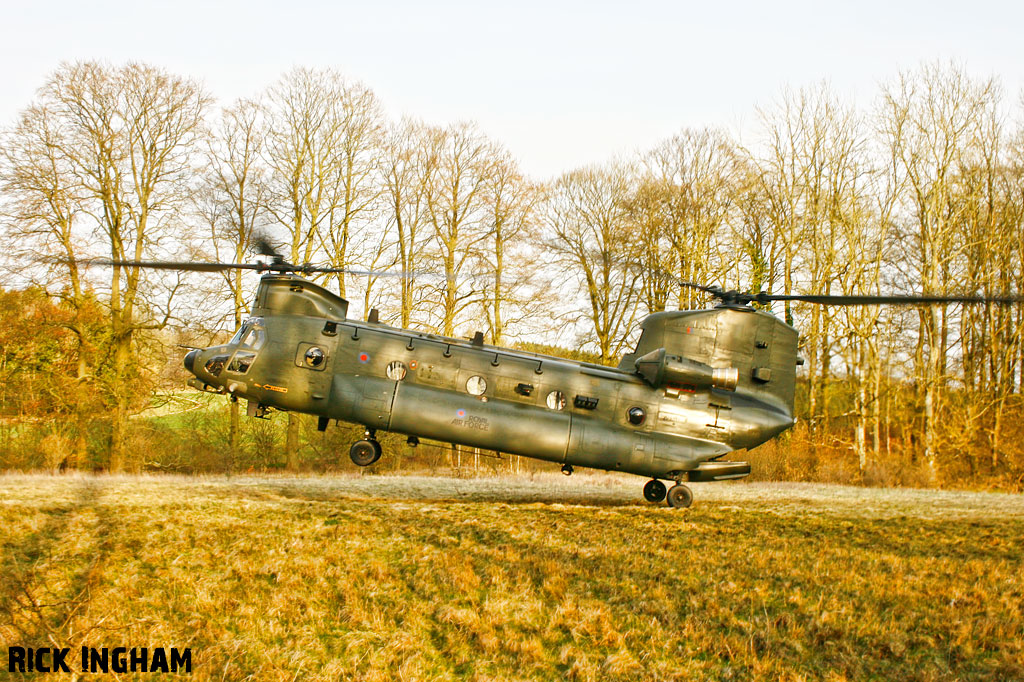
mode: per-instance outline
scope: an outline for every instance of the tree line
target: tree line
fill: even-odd
[[[717,128],[687,129],[654,147],[542,181],[526,176],[510,152],[471,123],[435,125],[411,119],[389,120],[372,89],[333,70],[293,69],[256,96],[218,107],[198,82],[148,65],[81,62],[60,66],[0,139],[0,206],[9,264],[0,312],[0,412],[7,466],[39,466],[56,458],[75,466],[134,468],[163,461],[159,444],[140,459],[137,444],[156,400],[172,400],[181,344],[207,345],[245,319],[255,280],[240,271],[205,278],[131,267],[87,268],[83,258],[252,261],[254,239],[266,234],[292,263],[318,262],[367,273],[329,275],[323,282],[366,312],[375,306],[389,323],[457,336],[481,330],[494,345],[555,345],[613,366],[635,341],[639,322],[650,312],[708,306],[708,297],[678,281],[784,294],[999,294],[1024,291],[1024,138],[995,78],[977,79],[956,65],[928,64],[883,84],[869,108],[858,108],[822,85],[786,91],[758,113],[749,141]],[[1021,385],[1024,381],[1024,308],[1020,306],[822,306],[787,304],[772,311],[801,331],[799,427],[762,453],[766,469],[788,477],[835,477],[897,483],[982,483],[1020,488],[1024,480]],[[323,445],[294,414],[279,433],[258,435],[240,422],[236,402],[216,412],[218,442],[235,465],[268,443],[283,456],[258,460],[266,466],[311,467]]]

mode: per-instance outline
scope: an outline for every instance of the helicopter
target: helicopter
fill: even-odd
[[[238,269],[256,270],[262,275],[249,316],[226,344],[189,350],[183,360],[192,388],[247,400],[247,416],[266,419],[272,410],[316,415],[321,432],[334,420],[364,426],[364,437],[352,444],[348,455],[357,466],[370,466],[383,455],[377,432],[403,433],[414,446],[423,438],[559,463],[568,476],[579,466],[648,477],[642,492],[647,501],[685,509],[694,499],[685,482],[724,481],[750,475],[749,463],[723,459],[729,453],[762,445],[793,426],[799,334],[796,329],[754,304],[790,301],[837,305],[1022,302],[1021,296],[862,296],[749,294],[678,280],[678,284],[708,293],[719,302],[711,309],[651,313],[641,323],[637,346],[612,367],[488,345],[481,332],[464,340],[382,324],[374,308],[363,321],[348,318],[348,302],[307,277],[322,273],[368,274],[364,271],[287,263],[267,242],[260,242],[257,250],[271,262],[231,264],[158,261],[89,261],[94,264],[211,272]]]

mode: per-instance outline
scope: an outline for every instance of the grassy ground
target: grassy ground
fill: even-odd
[[[0,646],[191,646],[194,679],[515,680],[862,680],[1024,680],[1024,497],[1004,494],[866,489],[804,484],[694,484],[695,506],[685,512],[639,502],[642,479],[609,475],[490,479],[441,479],[421,477],[217,478],[0,475]]]

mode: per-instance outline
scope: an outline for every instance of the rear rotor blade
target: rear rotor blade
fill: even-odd
[[[723,293],[722,289],[716,286],[710,286],[676,279],[677,283],[682,286],[705,292],[717,296]]]
[[[776,301],[790,301],[805,302],[826,305],[870,305],[885,304],[906,305],[951,303],[972,304],[1011,304],[1024,302],[1024,296],[1008,294],[988,297],[984,296],[938,295],[772,295],[762,294],[748,295],[751,302],[764,303]]]
[[[1006,305],[1024,303],[1024,295],[1007,293],[991,296],[967,295],[934,295],[918,294],[896,295],[841,295],[769,294],[763,293],[753,294],[735,291],[726,291],[716,286],[709,286],[686,281],[676,278],[677,285],[706,292],[717,298],[727,305],[748,305],[752,303],[766,304],[773,302],[803,302],[824,305],[915,305],[938,304],[989,304]]]

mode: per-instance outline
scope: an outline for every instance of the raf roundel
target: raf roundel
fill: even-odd
[[[360,353],[358,357],[359,362],[364,364],[368,362],[370,358],[369,354],[365,353]]]
[[[465,409],[460,409],[456,411],[456,414],[457,418],[462,419],[466,417],[466,413]]]

